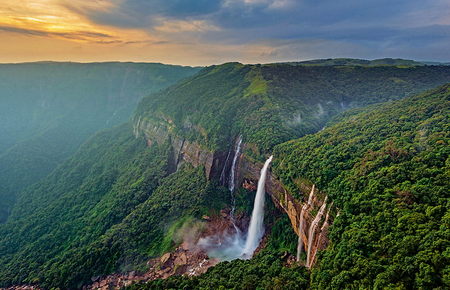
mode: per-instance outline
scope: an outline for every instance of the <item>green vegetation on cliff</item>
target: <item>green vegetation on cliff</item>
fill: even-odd
[[[188,216],[199,217],[210,209],[223,206],[229,196],[220,190],[212,191],[210,183],[205,179],[203,168],[193,169],[188,166],[167,177],[170,152],[167,146],[147,147],[143,139],[134,137],[130,126],[126,125],[98,134],[92,138],[72,157],[45,179],[21,193],[13,212],[7,222],[0,227],[0,287],[16,283],[37,283],[45,287],[73,288],[89,281],[92,276],[138,267],[150,257],[160,254],[173,246],[171,236],[166,237],[169,226]]]
[[[450,208],[448,202],[450,185],[449,148],[450,85],[446,85],[422,95],[380,105],[350,111],[337,118],[323,131],[275,147],[274,172],[294,195],[298,192],[297,180],[306,178],[312,181],[323,191],[327,193],[339,212],[339,216],[334,212],[334,221],[330,232],[331,245],[319,255],[318,263],[309,274],[304,267],[297,266],[285,267],[282,254],[278,249],[280,245],[287,244],[286,251],[296,254],[286,229],[292,233],[288,222],[282,227],[274,223],[267,247],[251,260],[221,263],[199,277],[191,278],[174,277],[134,286],[130,289],[344,289],[394,288],[399,289],[429,289],[449,286]]]
[[[330,197],[340,214],[333,213],[329,248],[318,255],[318,262],[311,272],[287,261],[288,253],[295,254],[296,237],[286,216],[280,217],[273,208],[268,207],[266,220],[271,222],[271,234],[265,247],[254,259],[221,263],[203,275],[192,279],[177,277],[138,286],[150,288],[272,288],[276,289],[333,288],[431,288],[449,284],[449,161],[449,85],[422,95],[394,101],[450,80],[450,68],[441,66],[373,66],[303,66],[287,64],[251,65],[231,63],[204,69],[194,76],[143,99],[133,119],[137,138],[130,123],[95,134],[70,157],[43,179],[21,191],[8,220],[0,226],[0,287],[26,283],[35,283],[46,288],[77,288],[89,282],[92,277],[117,272],[145,269],[145,261],[173,248],[173,232],[185,222],[215,212],[229,204],[230,191],[205,178],[205,168],[182,164],[175,173],[174,147],[143,139],[143,132],[159,127],[178,137],[196,141],[206,149],[227,151],[237,134],[242,134],[247,147],[254,149],[252,157],[261,158],[262,153],[274,152],[273,171],[291,193],[300,199],[296,182],[307,178]],[[238,210],[245,209],[248,200],[240,194],[246,190],[237,192]],[[62,118],[76,130],[81,125]]]
[[[329,59],[321,59],[289,63],[299,65],[330,66],[389,66],[423,66],[427,64],[425,63],[412,60],[402,59],[384,58],[380,59],[368,60],[363,59],[343,58],[331,58]],[[436,64],[441,64],[439,63],[433,63]]]
[[[275,148],[274,171],[292,193],[296,193],[296,181],[301,178],[309,179],[328,195],[340,212],[333,225],[330,236],[331,246],[319,256],[317,267],[312,271],[311,287],[316,289],[369,288],[427,289],[450,286],[450,257],[448,253],[450,245],[449,200],[450,178],[449,156],[450,150],[450,84],[421,95],[345,113],[322,132],[282,144]]]
[[[304,266],[292,264],[288,266],[288,253],[294,253],[296,248],[297,238],[296,234],[292,231],[289,219],[286,215],[275,208],[273,203],[268,203],[265,212],[265,222],[268,226],[269,233],[267,243],[263,249],[252,259],[248,260],[242,260],[238,259],[228,262],[222,262],[211,268],[204,274],[197,277],[187,277],[173,276],[166,279],[160,279],[143,284],[132,285],[129,289],[228,289],[307,289],[309,284],[309,273]],[[269,202],[269,196],[266,200]]]
[[[7,219],[16,197],[16,193],[47,175],[74,152],[90,136],[99,130],[112,127],[127,121],[141,98],[175,83],[181,79],[195,73],[200,69],[196,68],[147,63],[42,63],[0,64],[0,223]]]
[[[346,109],[405,97],[443,84],[450,81],[450,67],[442,66],[408,66],[404,67],[388,66],[365,67],[361,66],[301,66],[288,64],[244,65],[237,63],[229,63],[224,65],[208,67],[192,77],[159,93],[143,99],[134,118],[135,125],[139,122],[141,129],[157,127],[162,127],[176,135],[199,143],[209,149],[226,151],[237,135],[242,134],[246,143],[255,145],[257,155],[269,151],[277,144],[320,130],[330,118]]]

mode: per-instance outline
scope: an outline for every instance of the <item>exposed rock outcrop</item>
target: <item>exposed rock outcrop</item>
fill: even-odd
[[[282,184],[273,174],[269,172],[266,183],[266,190],[269,195],[276,206],[287,214],[291,222],[293,230],[300,238],[303,243],[303,247],[310,257],[309,262],[306,266],[311,267],[314,265],[317,252],[327,247],[329,241],[327,236],[329,225],[332,223],[330,211],[331,207],[326,205],[326,194],[321,192],[313,186],[313,184],[306,181],[297,183],[299,192],[302,197],[300,200],[295,198],[284,188]],[[245,156],[242,156],[238,173],[239,179],[242,185],[247,188],[251,188],[251,185],[256,184],[263,164],[252,161]],[[311,205],[302,212],[302,208],[307,201],[310,194],[312,194]],[[328,210],[327,215],[323,218],[323,213],[318,217],[320,207]],[[300,230],[300,223],[301,219],[303,223],[303,230]],[[314,218],[317,218],[317,224],[313,225]],[[311,224],[313,227],[310,232]]]
[[[199,245],[199,240],[210,237],[215,237],[217,242],[229,235],[234,227],[228,210],[223,210],[218,214],[202,219],[205,225],[199,233],[194,237],[184,238],[183,243],[174,250],[166,253],[159,257],[151,259],[147,262],[148,270],[143,273],[133,271],[126,273],[117,273],[102,277],[93,277],[91,285],[85,285],[82,289],[101,289],[105,290],[114,289],[121,289],[135,283],[143,283],[157,279],[164,279],[174,275],[196,276],[206,272],[210,267],[216,265],[220,260],[208,257],[207,252],[208,249]],[[248,224],[248,220],[242,216],[237,216],[236,221],[239,227]],[[18,289],[35,289],[33,288],[15,288]]]
[[[13,286],[6,288],[0,288],[1,290],[5,289],[3,290],[38,290],[43,289],[39,287],[34,285],[20,285],[18,286]]]
[[[280,181],[274,175],[269,172],[266,183],[266,189],[275,205],[287,214],[291,222],[293,229],[303,243],[303,247],[309,258],[309,263],[305,266],[310,267],[314,264],[317,251],[325,248],[328,244],[327,232],[332,220],[329,210],[330,206],[323,206],[328,212],[326,220],[322,212],[321,216],[316,216],[326,199],[326,195],[317,189],[313,189],[313,184],[306,181],[297,183],[301,199],[297,199],[285,189]],[[173,154],[172,159],[172,165],[174,172],[184,161],[194,166],[204,166],[207,178],[219,180],[225,182],[223,176],[228,176],[233,156],[233,149],[225,152],[214,152],[195,142],[192,142],[177,136],[171,120],[165,119],[163,123],[157,125],[154,121],[143,120],[139,118],[135,124],[134,132],[136,136],[143,134],[150,146],[154,141],[161,145],[168,141],[171,145]],[[245,154],[241,154],[237,160],[236,185],[241,186],[249,190],[255,190],[260,173],[263,164],[250,159]],[[303,206],[307,201],[310,192],[314,193],[309,207],[302,212]],[[302,220],[303,225],[300,231],[300,220]],[[315,219],[313,229],[309,230]],[[236,145],[232,143],[231,148]]]
[[[162,257],[153,259],[148,261],[149,270],[144,273],[138,273],[134,271],[123,274],[116,273],[105,277],[98,277],[93,279],[93,284],[86,286],[82,289],[121,289],[135,283],[141,282],[145,282],[157,279],[164,279],[174,275],[183,275],[190,276],[202,274],[210,267],[219,262],[213,259],[209,259],[205,252],[199,251],[192,251],[186,244],[182,244],[172,252],[164,254]]]
[[[189,163],[195,167],[204,166],[206,176],[210,179],[219,179],[225,165],[228,154],[228,152],[211,151],[203,146],[196,142],[192,142],[175,134],[170,132],[174,130],[171,126],[172,121],[168,120],[165,124],[158,124],[139,118],[134,127],[134,132],[135,136],[139,136],[143,134],[147,140],[147,144],[150,146],[155,142],[159,144],[170,143],[172,151],[171,165],[172,171],[176,171],[179,166],[185,162]]]

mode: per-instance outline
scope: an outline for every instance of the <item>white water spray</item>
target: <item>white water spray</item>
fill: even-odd
[[[305,203],[302,207],[300,214],[299,231],[298,243],[296,260],[300,262],[300,258],[303,248],[303,243],[302,236],[304,225],[304,215],[307,209],[311,206],[312,201],[314,194],[315,186],[313,183],[312,189],[309,195],[307,203]]]
[[[246,243],[242,253],[243,258],[251,258],[254,252],[258,246],[263,236],[264,232],[263,222],[264,216],[265,185],[267,174],[267,170],[269,165],[272,160],[273,156],[270,156],[266,161],[261,171],[260,178],[258,184],[257,192],[255,197],[254,206],[252,214],[249,228]]]

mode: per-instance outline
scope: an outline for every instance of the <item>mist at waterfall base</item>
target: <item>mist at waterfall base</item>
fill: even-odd
[[[247,233],[243,233],[236,225],[234,221],[234,208],[232,209],[230,218],[234,228],[231,231],[200,239],[197,246],[199,246],[207,251],[209,256],[224,261],[228,261],[236,259],[250,259],[258,246],[264,234],[264,227],[263,223],[264,217],[265,189],[265,183],[269,164],[272,160],[272,155],[266,161],[261,171],[259,180],[249,227]],[[234,192],[230,189],[232,196]],[[233,162],[233,171],[235,162]]]

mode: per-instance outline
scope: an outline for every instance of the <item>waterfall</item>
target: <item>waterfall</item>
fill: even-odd
[[[257,192],[255,197],[254,206],[252,214],[249,228],[247,238],[244,249],[241,255],[245,258],[251,258],[251,257],[258,246],[262,237],[264,233],[263,221],[264,217],[264,211],[265,189],[265,183],[267,174],[267,170],[269,165],[272,160],[273,156],[270,156],[266,161],[261,171],[260,178],[258,184]]]
[[[235,177],[236,167],[236,163],[239,157],[241,149],[242,141],[242,136],[239,136],[238,142],[236,150],[236,153],[235,153],[233,158],[232,165],[230,173],[229,187],[228,187],[231,192],[234,192],[235,186]]]
[[[315,188],[315,186],[313,183],[312,189],[309,195],[307,203],[305,203],[302,207],[300,214],[299,231],[298,229],[299,235],[298,240],[297,253],[296,260],[300,262],[301,251],[302,253],[303,247],[303,243],[302,236],[304,224],[304,216],[305,212],[310,206],[312,202],[313,197]]]
[[[326,215],[325,220],[321,228],[320,227],[320,232],[319,236],[317,240],[317,244],[319,247],[322,240],[327,233],[327,232],[329,225],[329,217],[330,211],[333,205],[333,203],[331,203]],[[317,253],[317,249],[310,260],[311,264],[314,263],[315,257]]]
[[[332,202],[327,212],[324,223],[321,228],[321,232],[322,231],[329,226],[329,217],[330,211],[333,205],[333,202]]]
[[[323,215],[326,205],[327,197],[325,197],[325,199],[316,216],[312,222],[309,229],[308,240],[307,259],[306,263],[306,267],[310,268],[312,264],[311,256],[313,243],[315,234],[316,233],[316,229]]]
[[[219,179],[221,185],[225,185],[226,181],[225,175],[228,162],[229,158],[231,154],[231,147],[228,151],[228,152],[223,168],[221,172],[220,179],[220,181]]]
[[[224,261],[230,261],[236,259],[250,259],[259,244],[264,232],[263,222],[264,214],[265,183],[268,167],[272,159],[272,155],[265,163],[261,171],[257,192],[254,203],[254,206],[247,235],[244,235],[240,229],[236,226],[234,216],[234,198],[233,191],[234,187],[229,187],[233,202],[233,207],[230,216],[231,222],[235,230],[234,233],[225,232],[224,234],[219,234],[199,239],[197,245],[202,249],[208,252],[208,256]],[[234,180],[231,177],[235,178],[236,164],[240,154],[242,139],[243,138],[239,137],[236,148],[236,152],[233,159],[231,173],[230,171],[230,180]]]
[[[230,215],[232,224],[236,232],[237,237],[235,238],[240,239],[241,239],[241,233],[240,229],[236,226],[234,215],[236,202],[234,194],[235,185],[236,173],[235,175],[237,165],[237,161],[240,155],[241,148],[242,142],[242,136],[239,136],[236,148],[236,151],[233,158],[231,167],[230,172],[229,181],[229,185],[228,187],[230,191],[232,201],[232,205]],[[228,161],[228,156],[227,159]]]

